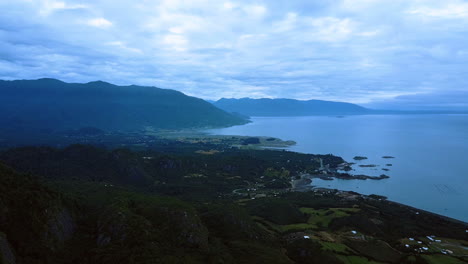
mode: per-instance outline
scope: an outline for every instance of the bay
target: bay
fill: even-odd
[[[377,194],[386,196],[391,200],[468,222],[468,115],[362,115],[357,116],[265,117],[254,117],[249,124],[227,128],[208,130],[210,134],[230,135],[265,136],[277,137],[286,140],[293,140],[298,143],[288,150],[316,154],[332,154],[343,157],[346,161],[353,162],[353,156],[367,156],[367,160],[357,161],[352,173],[376,176],[382,174],[390,175],[389,179],[377,181],[367,180],[341,180],[325,181],[314,178],[312,186],[350,190],[365,194]],[[379,165],[373,168],[362,168],[357,165]],[[383,156],[393,156],[395,159],[384,159]],[[390,171],[382,170],[384,167]]]

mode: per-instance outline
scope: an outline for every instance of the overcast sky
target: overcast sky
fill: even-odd
[[[70,82],[106,81],[117,84],[147,85],[179,90],[187,94],[208,99],[231,97],[317,99],[347,101],[375,107],[390,106],[413,108],[468,108],[468,1],[454,0],[297,0],[271,1],[173,0],[87,0],[83,1],[59,0],[0,0],[0,79],[31,79],[50,77]]]

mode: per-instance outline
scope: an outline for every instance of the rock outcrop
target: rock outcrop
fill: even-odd
[[[11,246],[6,238],[5,234],[4,234],[0,232],[0,263],[5,264],[15,264],[16,262],[16,258],[14,254],[13,250]]]

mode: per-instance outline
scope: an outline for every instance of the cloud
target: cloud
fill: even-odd
[[[231,10],[234,9],[237,5],[231,2],[225,2],[224,4],[223,2],[223,6],[226,10],[227,9]]]
[[[56,11],[63,10],[67,10],[84,9],[88,8],[88,6],[80,4],[69,4],[65,2],[52,0],[43,0],[41,1],[41,6],[39,10],[39,13],[44,16],[50,15],[52,13]]]
[[[272,1],[164,0],[158,1],[138,0],[134,1],[92,0],[19,0],[0,2],[0,26],[0,77],[4,79],[22,79],[53,77],[74,82],[85,82],[100,79],[119,84],[137,84],[176,89],[189,94],[211,99],[226,97],[285,97],[301,99],[321,99],[368,103],[379,102],[416,94],[438,94],[467,89],[468,35],[467,2],[459,0],[374,0]]]
[[[284,32],[289,31],[295,28],[297,24],[298,16],[298,14],[293,12],[290,12],[286,14],[285,18],[273,24],[273,27],[276,32]]]
[[[99,28],[107,28],[113,25],[112,22],[111,22],[104,18],[94,18],[86,21],[86,23],[87,25]]]
[[[367,104],[367,106],[376,108],[385,109],[414,110],[441,110],[464,111],[468,111],[468,91],[464,90],[456,90],[454,91],[440,91],[432,93],[425,93],[402,95],[384,100],[377,101]]]
[[[321,18],[313,18],[308,21],[312,27],[314,31],[314,38],[325,41],[332,41],[330,42],[339,41],[345,39],[353,33],[353,23],[349,18],[341,19],[333,17],[325,17]]]
[[[168,47],[166,48],[172,49],[178,51],[185,51],[187,48],[188,41],[184,36],[180,35],[173,34],[169,34],[163,37],[163,43]]]
[[[129,47],[128,45],[120,41],[111,41],[113,42],[108,42],[108,45],[115,47],[117,47],[121,49],[122,50],[134,53],[142,54],[142,51],[136,48]]]
[[[461,18],[465,19],[468,18],[468,3],[461,2],[463,3],[450,3],[444,6],[440,7],[424,6],[415,8],[408,11],[409,14],[425,17],[444,19],[457,19]]]
[[[243,10],[250,16],[256,18],[260,18],[264,16],[267,12],[267,10],[265,6],[259,5],[247,5],[243,7]]]

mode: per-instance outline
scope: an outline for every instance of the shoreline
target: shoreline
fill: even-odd
[[[382,180],[391,178],[383,173],[379,176],[371,176],[360,174],[356,175],[352,175],[348,173],[339,173],[339,175],[332,174],[326,175],[314,175],[305,173],[307,174],[301,174],[301,179],[292,179],[290,182],[292,187],[288,189],[292,191],[305,192],[318,188],[332,190],[337,190],[341,192],[353,192],[351,191],[321,187],[315,187],[312,185],[313,179],[319,179],[332,181],[337,179],[346,180]],[[208,138],[212,139],[219,138],[231,138],[233,137],[241,139],[252,138],[261,138],[264,140],[268,138],[273,138],[283,143],[288,142],[288,144],[277,146],[254,145],[254,146],[249,145],[243,148],[249,148],[271,150],[287,150],[288,148],[297,144],[297,142],[293,141],[285,141],[279,138],[264,136],[252,136],[230,135],[224,135],[210,134],[199,131],[199,133],[193,133],[189,136],[198,136],[202,138]],[[390,200],[385,200],[388,202],[394,203],[409,209],[422,212],[450,220],[451,221],[468,225],[468,222],[433,212],[418,208],[405,204]],[[383,156],[382,158],[388,160],[396,158],[391,156]],[[297,151],[291,151],[294,152],[304,154],[310,154]],[[355,162],[347,162],[345,163],[355,165]],[[370,196],[364,194],[358,193],[361,196]],[[170,135],[168,138],[173,138]]]
[[[307,177],[300,177],[302,178],[291,181],[292,186],[291,191],[296,192],[307,192],[317,190],[325,191],[329,191],[352,194],[357,194],[362,198],[366,198],[372,195],[380,195],[378,194],[372,194],[368,195],[360,193],[354,191],[350,191],[342,190],[334,188],[320,187],[312,185],[314,177],[308,177],[306,175],[302,175]],[[429,211],[422,209],[409,205],[395,201],[389,200],[385,198],[384,201],[395,205],[399,205],[400,207],[404,207],[405,209],[412,210],[419,213],[430,214],[428,215],[436,216],[449,221],[454,222],[468,226],[468,221],[465,221],[448,216]]]
[[[364,160],[357,164],[366,165],[379,164],[375,168],[371,167],[357,167],[358,165],[353,166],[356,170],[349,173],[376,175],[386,174],[396,178],[388,181],[388,186],[386,188],[387,182],[377,183],[344,182],[335,180],[330,182],[316,181],[321,186],[346,190],[356,190],[369,194],[374,192],[379,193],[384,193],[392,199],[396,199],[401,202],[423,207],[427,210],[430,210],[439,215],[455,219],[464,219],[462,221],[468,221],[465,210],[462,209],[466,203],[457,199],[462,199],[466,201],[466,191],[461,194],[459,198],[455,197],[446,198],[447,194],[432,193],[432,189],[425,188],[418,191],[418,185],[413,183],[413,178],[421,178],[425,171],[424,164],[406,164],[409,157],[414,157],[413,151],[406,155],[404,151],[394,153],[380,144],[378,144],[374,147],[375,151],[372,153],[372,146],[356,147],[355,150],[346,150],[340,151],[340,146],[330,148],[330,152],[324,152],[328,149],[322,144],[318,144],[319,148],[313,148],[316,140],[304,138],[302,141],[300,136],[307,136],[304,132],[299,133],[293,132],[283,133],[269,132],[267,125],[272,124],[283,123],[280,118],[278,122],[274,117],[259,119],[252,118],[253,123],[261,123],[257,128],[226,130],[216,131],[219,133],[248,135],[252,134],[275,135],[295,139],[299,144],[289,149],[291,151],[308,154],[319,153],[335,153],[350,162],[353,162],[352,158],[354,155],[369,156],[370,160],[366,161]],[[428,180],[431,183],[443,182],[441,175],[437,169],[435,174]],[[401,194],[398,190],[395,182],[409,183],[405,189],[405,193]],[[307,189],[308,187],[301,186],[301,182],[299,181],[293,183],[293,189]],[[295,126],[296,122],[291,122],[284,120],[284,124],[290,124],[292,128],[301,127],[307,128],[310,126]],[[303,121],[298,121],[297,123],[302,125],[307,123],[309,119]],[[391,165],[397,165],[402,168],[393,169]],[[455,175],[449,179],[458,179],[461,178]],[[269,118],[274,119],[274,121],[261,121]],[[328,127],[326,127],[320,131],[328,132]],[[326,140],[331,140],[331,136],[326,136]],[[437,199],[437,203],[430,202],[433,199]],[[426,157],[425,153],[421,153],[421,157]],[[372,186],[379,186],[376,191]],[[354,188],[346,188],[347,184]],[[460,170],[453,170],[454,174]],[[459,190],[466,190],[465,186]],[[408,173],[414,173],[413,177],[409,177],[412,176]],[[363,186],[363,187],[356,188],[353,186]],[[432,158],[434,154],[427,157]],[[317,119],[310,119],[310,122]],[[318,125],[324,122],[317,122]],[[334,125],[329,128],[336,128]],[[395,156],[398,160],[394,160]],[[409,179],[404,180],[404,177]]]

